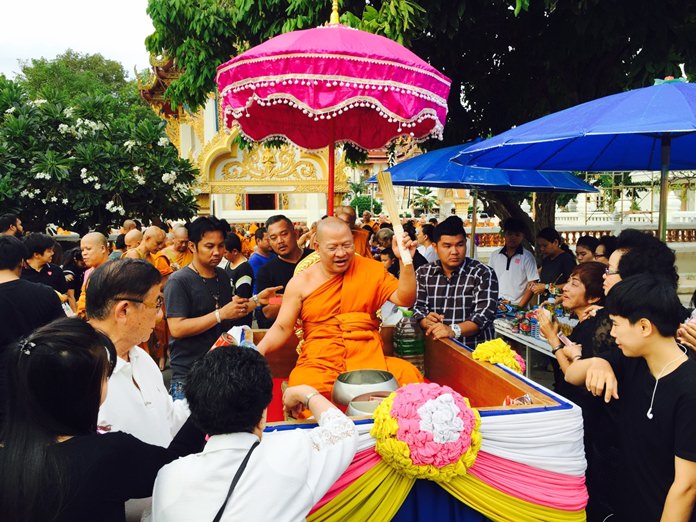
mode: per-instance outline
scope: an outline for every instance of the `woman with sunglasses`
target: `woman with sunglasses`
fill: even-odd
[[[0,442],[0,511],[3,521],[125,521],[124,502],[129,499],[150,496],[157,472],[163,466],[179,457],[202,450],[204,435],[188,421],[167,448],[147,444],[126,433],[97,434],[97,418],[99,407],[106,397],[109,377],[116,363],[116,351],[108,338],[83,321],[65,318],[57,320],[39,329],[13,347],[8,354],[8,411]]]

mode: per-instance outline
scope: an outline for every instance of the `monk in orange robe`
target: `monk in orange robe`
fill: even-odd
[[[348,224],[331,216],[320,222],[317,229],[318,262],[295,274],[286,287],[278,318],[258,346],[259,351],[264,354],[282,346],[292,333],[298,317],[302,319],[304,341],[299,359],[289,378],[289,385],[308,384],[324,395],[330,397],[334,382],[340,373],[361,369],[379,369],[391,372],[400,385],[423,381],[423,377],[413,365],[399,358],[385,357],[376,313],[387,300],[401,306],[411,307],[417,294],[413,265],[402,266],[399,281],[388,273],[380,262],[355,255],[353,237]],[[416,244],[406,237],[404,241],[411,251],[415,251]]]

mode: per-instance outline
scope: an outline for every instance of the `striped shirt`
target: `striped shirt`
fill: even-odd
[[[478,343],[493,339],[495,335],[494,322],[498,296],[498,283],[494,270],[481,262],[467,257],[462,265],[454,270],[450,278],[445,275],[440,261],[422,266],[416,271],[417,287],[417,295],[414,307],[414,317],[419,321],[432,312],[444,315],[446,325],[471,321],[479,325],[479,333],[474,336],[457,339],[473,349]]]

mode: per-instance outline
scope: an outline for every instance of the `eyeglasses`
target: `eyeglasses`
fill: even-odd
[[[611,270],[608,266],[605,271],[605,275],[607,276],[614,275],[619,275],[619,271],[617,270]]]
[[[157,298],[154,304],[143,301],[145,300],[126,297],[116,297],[112,300],[130,301],[129,302],[139,303],[144,305],[149,308],[153,308],[158,310],[161,309],[164,303],[164,298],[160,294]]]
[[[605,258],[608,257],[604,254],[600,253],[596,253],[594,257],[595,257],[595,259],[601,258]]]

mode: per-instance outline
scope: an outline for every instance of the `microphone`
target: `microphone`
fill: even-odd
[[[646,415],[649,420],[651,420],[653,419],[652,406],[647,412],[647,414]]]

